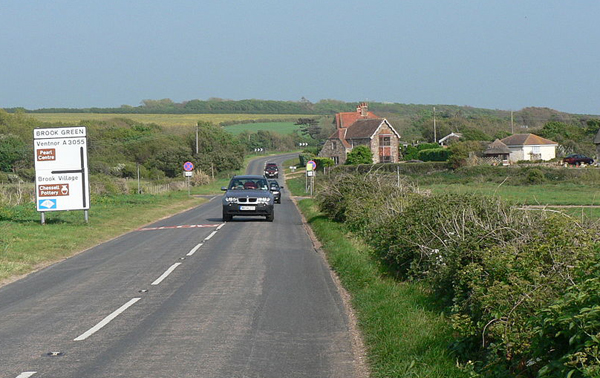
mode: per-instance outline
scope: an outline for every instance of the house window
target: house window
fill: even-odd
[[[382,163],[391,163],[391,156],[387,155],[388,156],[380,155],[379,158],[379,162]]]
[[[333,149],[337,149],[337,143],[336,141],[332,141],[332,147]]]
[[[379,137],[379,145],[382,146],[391,146],[391,137],[389,136],[385,136],[383,135]]]
[[[332,158],[335,164],[338,165],[339,165],[339,157],[337,156],[333,156]]]

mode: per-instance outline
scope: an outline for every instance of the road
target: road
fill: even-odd
[[[353,351],[348,315],[327,265],[315,250],[302,224],[301,216],[285,191],[280,205],[276,205],[276,219],[272,224],[261,218],[234,218],[233,222],[221,223],[220,196],[201,206],[124,235],[0,288],[0,377],[16,378],[41,377],[81,378],[110,377],[359,377],[358,358]],[[259,159],[249,166],[248,173],[259,173],[266,159]],[[271,158],[280,164],[287,156]]]

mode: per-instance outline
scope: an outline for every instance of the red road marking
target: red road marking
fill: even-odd
[[[137,231],[149,231],[153,230],[174,229],[179,229],[200,228],[206,228],[217,227],[221,224],[194,224],[192,225],[181,225],[173,226],[151,227],[147,227],[138,229]]]

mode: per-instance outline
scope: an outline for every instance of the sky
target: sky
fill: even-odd
[[[137,106],[145,99],[169,99],[178,102],[215,97],[234,100],[251,99],[298,101],[303,97],[313,102],[330,99],[352,102],[369,101],[413,104],[456,105],[516,111],[528,106],[545,107],[571,113],[600,115],[600,2],[596,0],[360,0],[102,0],[0,0],[0,108],[23,107],[30,109],[57,107],[71,108]]]

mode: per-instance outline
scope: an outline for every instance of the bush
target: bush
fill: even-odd
[[[427,149],[419,151],[417,158],[423,161],[436,161],[440,162],[443,161],[447,161],[450,156],[449,150],[444,148],[436,148],[432,149]]]
[[[353,148],[347,155],[347,158],[345,162],[346,165],[373,164],[373,154],[370,148],[366,146],[361,145]]]
[[[535,185],[544,183],[546,180],[544,173],[541,170],[537,169],[531,169],[527,174],[527,183],[530,184]]]
[[[378,172],[350,174],[334,171],[329,181],[325,182],[317,198],[323,212],[332,219],[345,222],[351,230],[366,240],[386,271],[404,279],[427,281],[440,299],[449,305],[456,336],[453,349],[462,359],[474,361],[473,367],[487,377],[534,376],[538,371],[545,376],[597,377],[600,370],[600,251],[597,227],[578,223],[567,215],[541,212],[529,212],[514,208],[500,199],[478,195],[424,194],[405,182],[398,185],[397,176]],[[526,170],[522,174],[540,177],[542,171]]]

